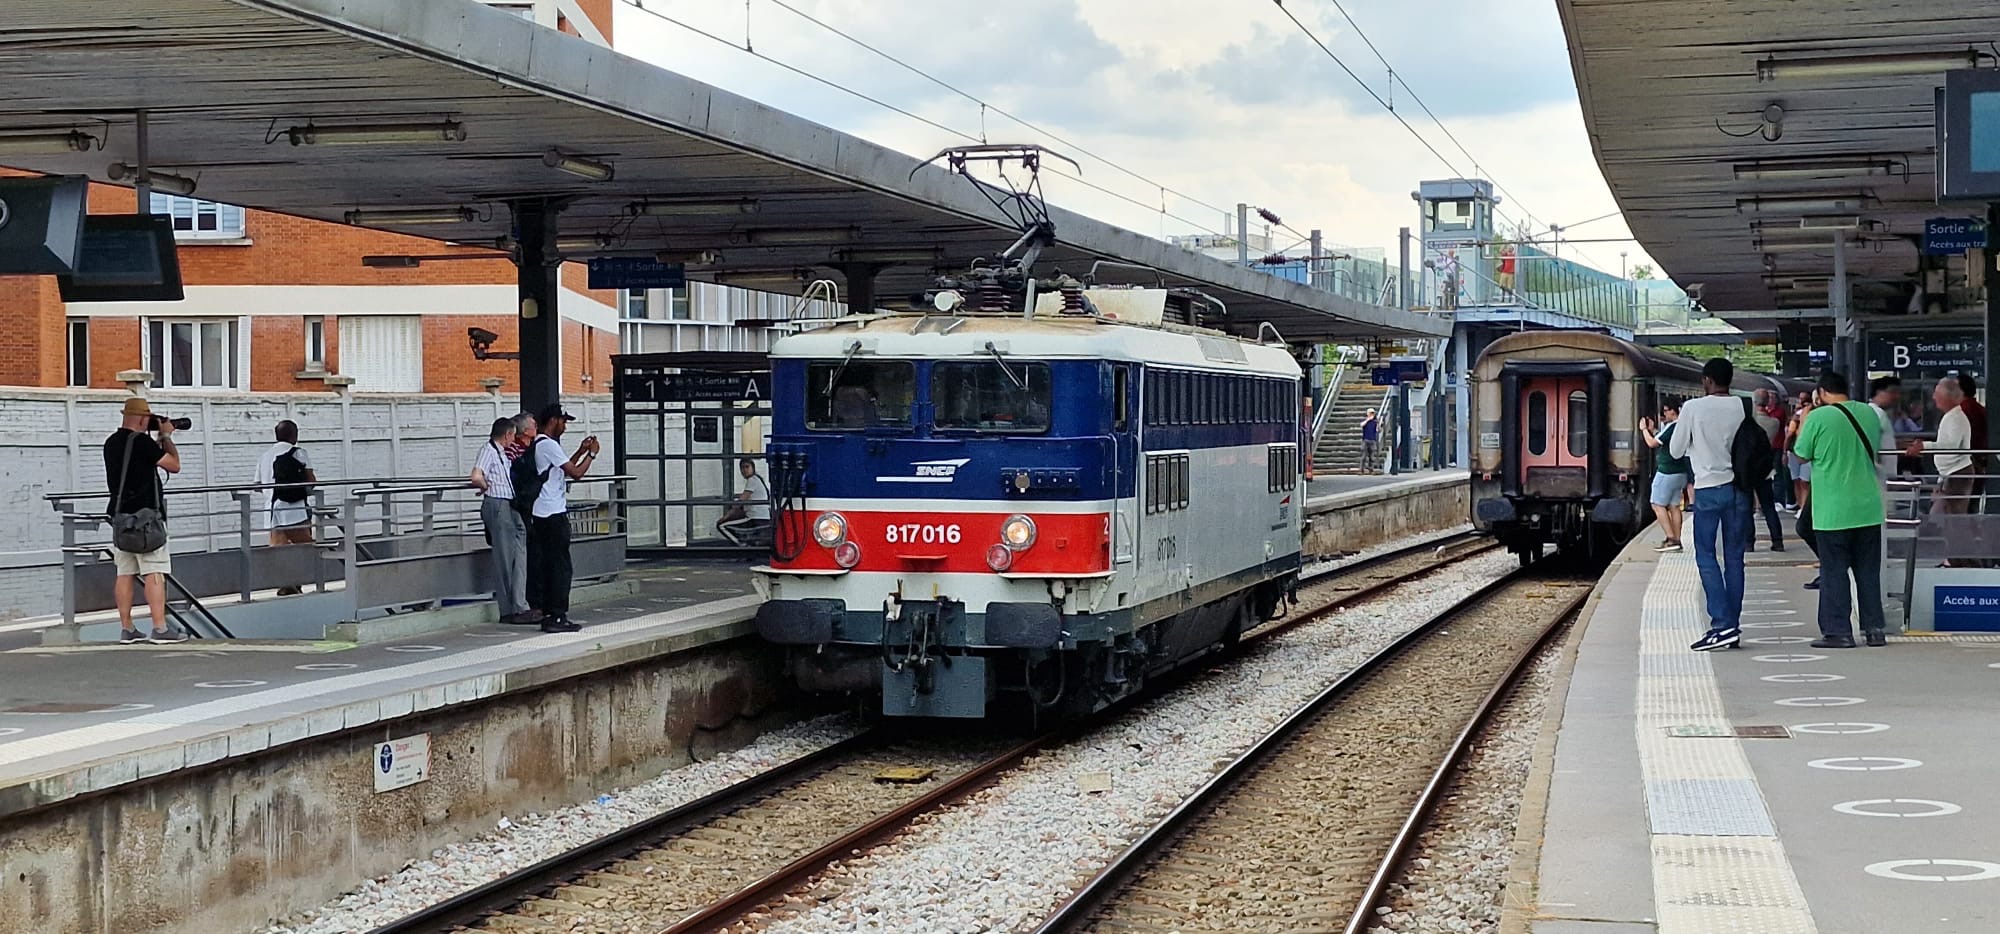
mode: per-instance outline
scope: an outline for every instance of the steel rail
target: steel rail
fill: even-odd
[[[632,854],[643,851],[827,769],[839,761],[884,740],[873,732],[844,740],[736,784],[495,879],[375,929],[368,934],[416,934],[470,926],[522,903],[530,895],[551,889]],[[1073,740],[1090,726],[1159,695],[1160,690],[1148,690],[1093,717],[1086,723],[1062,728],[1017,745],[925,794],[851,831],[665,929],[662,934],[719,930],[759,905],[771,901],[848,852],[882,842],[925,813],[950,804],[984,787],[1037,751]],[[1445,555],[1442,559],[1341,594],[1327,603],[1245,632],[1241,645],[1247,646],[1328,614],[1358,604],[1433,571],[1494,550],[1497,542]],[[1460,533],[1418,543],[1318,572],[1306,581],[1327,582],[1428,552],[1436,553],[1479,541],[1477,533]]]
[[[1304,730],[1321,718],[1335,703],[1353,692],[1380,668],[1402,656],[1404,652],[1477,607],[1502,590],[1530,577],[1531,568],[1520,568],[1484,586],[1417,627],[1409,630],[1332,683],[1287,717],[1161,819],[1101,871],[1073,893],[1035,928],[1035,934],[1044,934],[1080,930],[1136,876],[1153,862],[1152,856],[1165,851]],[[1537,639],[1538,646],[1576,611],[1587,593],[1565,607]]]

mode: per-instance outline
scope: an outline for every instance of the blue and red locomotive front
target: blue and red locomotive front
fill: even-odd
[[[765,598],[755,623],[762,638],[789,647],[789,671],[807,690],[880,692],[884,715],[979,717],[996,701],[1035,711],[1093,709],[1136,690],[1146,677],[1233,639],[1251,620],[1274,611],[1298,573],[1297,428],[1298,368],[1285,349],[1172,326],[1140,326],[1094,317],[888,315],[849,319],[780,341],[772,354],[776,419],[768,454],[775,526],[773,560],[757,577]]]

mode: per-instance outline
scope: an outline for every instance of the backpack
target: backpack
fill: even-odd
[[[536,449],[540,442],[538,440],[510,463],[509,474],[514,490],[512,506],[524,516],[532,518],[533,507],[545,483],[546,475],[536,469]]]
[[[1733,475],[1732,483],[1736,488],[1750,493],[1771,474],[1775,466],[1775,453],[1768,434],[1753,416],[1751,399],[1743,398],[1744,416],[1733,437],[1730,450],[1730,462]]]
[[[294,446],[286,452],[276,457],[273,462],[273,479],[276,485],[273,491],[274,498],[280,502],[294,504],[306,502],[309,494],[308,469],[298,458],[298,448]]]

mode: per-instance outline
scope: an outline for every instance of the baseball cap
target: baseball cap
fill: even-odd
[[[132,397],[125,401],[123,407],[123,415],[128,417],[139,416],[144,416],[152,414],[147,400],[139,397]]]
[[[545,425],[556,419],[567,421],[575,420],[575,416],[565,411],[559,403],[553,403],[539,410],[536,419],[538,425]]]

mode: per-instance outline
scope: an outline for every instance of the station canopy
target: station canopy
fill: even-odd
[[[1967,213],[1935,204],[1933,92],[1949,68],[1992,67],[2000,31],[2000,5],[1987,0],[1857,3],[1832,0],[1559,0],[1583,112],[1598,163],[1636,238],[1679,285],[1698,289],[1703,305],[1746,329],[1765,329],[1789,313],[1825,312],[1836,235],[1842,235],[1856,311],[1886,310],[1911,280],[1926,219]]]
[[[717,253],[719,264],[689,267],[689,276],[797,295],[796,269],[821,278],[832,260],[913,254],[919,258],[884,269],[876,293],[891,304],[926,287],[931,272],[925,251],[939,247],[948,266],[1000,254],[1020,230],[962,176],[469,0],[9,0],[0,23],[0,164],[106,179],[109,163],[135,163],[135,113],[147,113],[150,168],[199,180],[196,197],[329,221],[367,226],[462,243],[491,243],[510,234],[509,200],[560,196],[564,239],[612,236],[611,248],[636,255]],[[1229,329],[1249,335],[1267,320],[1292,342],[1449,333],[1444,319],[1362,303],[1190,252],[1059,208],[1051,212],[1057,240],[1035,271],[1082,276],[1097,258],[1152,267],[1171,285],[1200,289],[1227,304]],[[104,143],[89,152],[29,153],[9,136],[76,130]],[[550,151],[613,168],[611,180],[594,181],[547,164]],[[1144,285],[1157,277],[1127,270],[1101,280]],[[383,215],[383,211],[424,211],[443,216]],[[463,140],[439,129],[446,122],[462,128]]]

